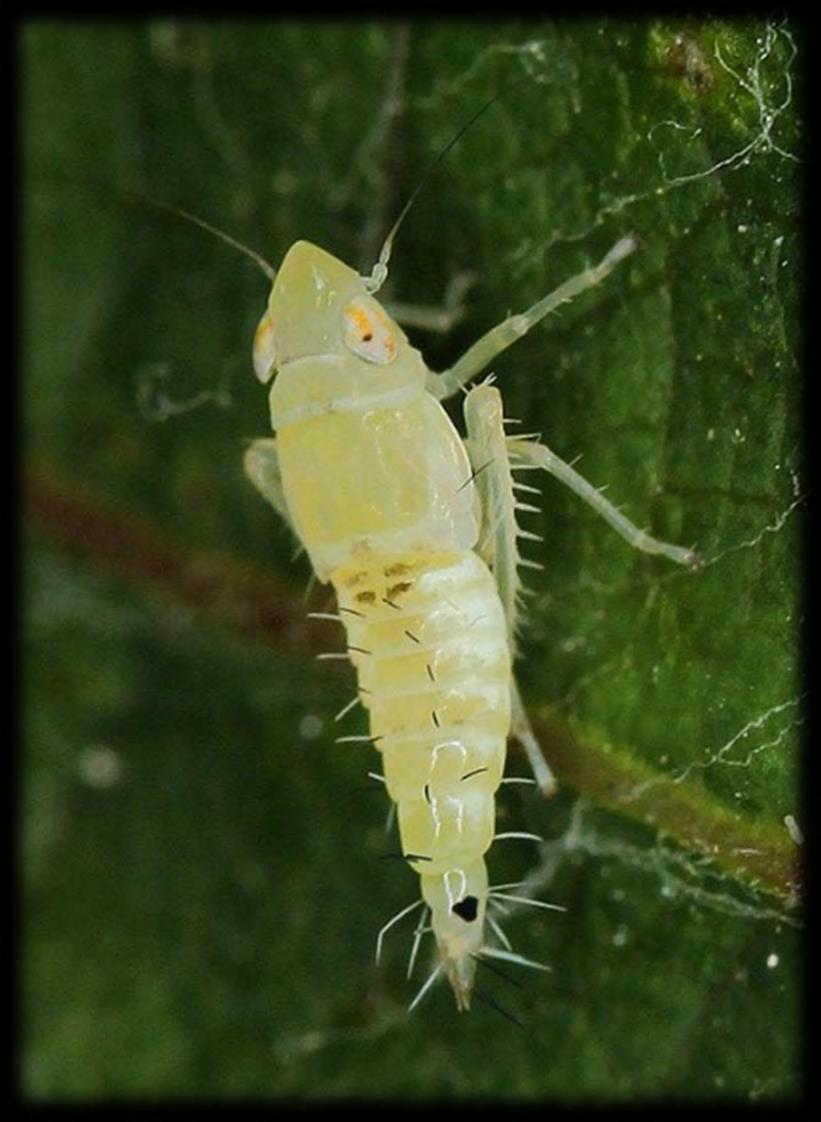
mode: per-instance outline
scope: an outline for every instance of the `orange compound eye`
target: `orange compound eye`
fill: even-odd
[[[259,381],[265,385],[273,376],[276,363],[276,350],[273,320],[267,310],[259,322],[254,336],[253,349],[253,364],[255,373]]]
[[[386,365],[395,360],[397,353],[396,329],[377,301],[366,297],[352,300],[343,310],[344,341],[347,347],[365,360],[375,364]]]

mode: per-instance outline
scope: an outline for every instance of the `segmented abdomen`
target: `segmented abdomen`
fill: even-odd
[[[495,827],[494,794],[502,777],[510,717],[511,658],[504,615],[492,573],[475,553],[365,555],[331,574],[347,633],[350,656],[357,670],[362,703],[369,711],[371,736],[382,757],[388,793],[397,804],[402,851],[419,874],[436,875],[476,862],[491,844]]]

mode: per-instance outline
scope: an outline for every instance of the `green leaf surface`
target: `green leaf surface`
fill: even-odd
[[[801,1093],[798,751],[803,706],[797,643],[803,486],[799,422],[800,152],[798,29],[785,23],[595,20],[560,22],[29,22],[19,34],[24,162],[22,454],[36,486],[24,543],[22,1088],[27,1099],[790,1100]],[[525,1033],[484,1003],[464,1017],[439,987],[410,1016],[404,1011],[428,964],[422,954],[414,984],[403,980],[412,926],[393,929],[379,969],[371,953],[378,928],[416,894],[413,874],[389,853],[383,794],[366,789],[376,754],[333,737],[364,730],[362,713],[332,720],[351,695],[351,674],[312,659],[321,631],[297,620],[308,564],[241,475],[244,443],[267,430],[266,398],[250,372],[250,339],[267,297],[265,277],[224,244],[145,200],[188,209],[277,262],[294,239],[308,238],[367,271],[388,228],[436,154],[484,102],[509,85],[430,177],[395,242],[388,299],[437,305],[454,277],[475,273],[464,316],[449,334],[414,333],[432,369],[443,369],[492,324],[530,304],[634,231],[642,248],[602,286],[567,306],[493,363],[509,415],[534,430],[657,537],[698,546],[707,563],[697,574],[637,554],[551,479],[527,528],[544,534],[522,641],[521,688],[563,787],[551,803],[509,787],[499,799],[500,829],[537,831],[546,843],[500,842],[489,856],[493,881],[521,880],[568,913],[516,909],[502,920],[518,952],[551,965],[552,973],[483,978],[488,995],[527,1025]],[[272,601],[231,595],[256,583]]]

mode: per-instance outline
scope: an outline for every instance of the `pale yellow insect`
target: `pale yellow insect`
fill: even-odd
[[[467,436],[463,440],[440,404],[483,371],[491,360],[558,305],[603,280],[636,246],[631,236],[620,240],[599,264],[579,274],[522,314],[511,316],[482,336],[448,371],[435,375],[373,295],[386,276],[391,234],[371,276],[365,278],[320,247],[296,241],[283,260],[254,339],[253,363],[261,382],[273,380],[269,401],[274,438],[255,441],[245,455],[246,472],[262,494],[287,520],[305,547],[318,580],[334,587],[362,704],[369,713],[370,739],[380,753],[386,787],[396,806],[403,855],[420,877],[422,902],[428,910],[440,960],[415,999],[444,971],[460,1009],[469,1009],[477,959],[484,955],[527,964],[508,947],[487,943],[485,921],[498,935],[498,926],[486,913],[490,890],[484,856],[495,836],[494,795],[503,779],[506,742],[511,732],[524,744],[540,787],[550,793],[555,783],[524,714],[512,674],[519,564],[516,510],[523,507],[512,474],[518,466],[541,467],[571,487],[635,547],[694,567],[697,554],[645,535],[545,445],[505,436],[500,392],[487,382],[470,390],[463,401]],[[379,936],[410,911],[412,904],[386,924]]]
[[[421,899],[401,910],[378,932],[377,960],[386,931],[416,907],[424,905],[437,943],[438,962],[411,1004],[412,1009],[443,971],[462,1010],[469,1009],[477,961],[484,956],[539,967],[516,953],[486,907],[493,897],[550,909],[558,906],[504,893],[508,885],[489,886],[484,856],[494,839],[535,835],[495,832],[494,794],[502,782],[507,738],[512,735],[523,745],[540,789],[550,795],[556,786],[524,711],[512,671],[520,566],[542,567],[519,557],[517,539],[532,536],[517,527],[516,511],[534,509],[517,496],[535,489],[512,479],[517,468],[544,469],[571,488],[635,548],[696,568],[700,559],[694,551],[654,539],[635,526],[595,488],[543,444],[505,435],[501,395],[489,380],[465,393],[466,438],[461,438],[440,403],[466,387],[500,353],[561,304],[603,281],[637,246],[631,235],[618,241],[598,264],[579,273],[523,313],[510,316],[482,336],[449,370],[435,375],[374,295],[384,282],[394,236],[421,187],[421,181],[387,237],[371,275],[366,278],[318,246],[298,240],[287,253],[278,272],[262,256],[186,210],[168,207],[251,257],[272,282],[268,304],[254,335],[253,366],[262,384],[273,380],[269,401],[274,438],[255,440],[244,455],[246,475],[300,538],[320,582],[333,584],[347,638],[346,653],[357,671],[359,700],[369,714],[370,735],[339,740],[370,740],[381,754],[385,787],[396,805],[403,856],[420,877]],[[499,95],[487,102],[440,153],[432,168]],[[408,975],[427,920],[416,929]],[[486,942],[485,922],[503,946]]]

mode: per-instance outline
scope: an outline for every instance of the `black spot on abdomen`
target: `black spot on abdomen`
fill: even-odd
[[[479,901],[477,897],[471,895],[452,905],[451,911],[467,922],[472,922],[477,918]]]

